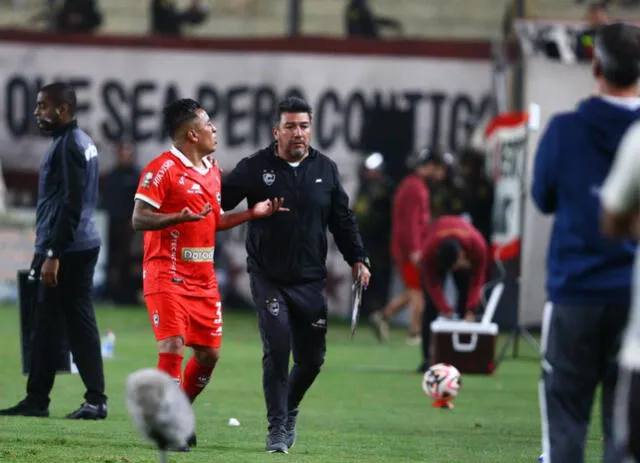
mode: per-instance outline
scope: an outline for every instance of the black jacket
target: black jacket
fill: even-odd
[[[36,211],[36,252],[51,257],[56,257],[65,252],[86,250],[98,247],[102,244],[93,220],[98,198],[99,170],[97,149],[91,138],[83,131],[77,127],[77,121],[72,121],[52,134],[53,142],[40,168],[37,206]]]
[[[248,271],[261,274],[274,282],[285,284],[297,284],[326,278],[327,228],[332,232],[339,250],[350,265],[368,261],[353,213],[349,208],[348,197],[341,185],[337,165],[326,156],[311,148],[308,156],[296,169],[275,154],[275,143],[239,162],[235,169],[222,180],[222,205],[224,210],[234,209],[246,196],[249,208],[263,200],[276,197],[284,197],[284,207],[290,208],[290,212],[279,212],[268,218],[249,222],[246,244],[248,259]]]

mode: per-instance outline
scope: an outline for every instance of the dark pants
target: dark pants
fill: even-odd
[[[620,368],[616,393],[614,431],[618,455],[618,463],[640,463],[640,371],[636,370],[632,371],[625,368]]]
[[[374,270],[367,291],[363,292],[362,299],[361,318],[365,319],[371,314],[384,308],[389,298],[390,287],[393,265],[390,254],[388,241],[379,244],[376,239],[362,235],[364,246],[368,251],[372,266]]]
[[[429,294],[425,290],[425,308],[422,319],[422,329],[421,333],[422,339],[422,358],[424,366],[430,366],[430,361],[431,323],[437,319],[439,312]],[[462,318],[465,313],[468,294],[470,274],[468,271],[456,271],[451,274],[457,293],[456,313]],[[446,276],[441,283],[443,287],[445,286]]]
[[[269,428],[284,426],[290,412],[296,412],[304,395],[316,378],[324,361],[326,349],[327,309],[324,280],[315,282],[290,286],[283,286],[273,283],[259,275],[251,274],[251,290],[258,316],[259,327],[263,344],[263,384]],[[294,365],[289,374],[289,358],[292,350]]]
[[[86,251],[65,253],[60,259],[60,267],[58,275],[58,285],[53,288],[46,286],[39,281],[40,268],[44,260],[43,256],[35,255],[31,268],[36,294],[35,321],[31,349],[31,366],[27,384],[27,402],[35,407],[43,409],[48,407],[50,400],[49,395],[53,387],[56,373],[56,359],[61,341],[56,325],[61,319],[66,324],[69,346],[81,377],[87,389],[85,396],[86,401],[93,404],[101,404],[106,402],[103,368],[99,335],[92,302],[93,275],[99,252],[99,247]]]
[[[608,463],[616,461],[612,432],[613,402],[617,379],[617,357],[623,331],[627,321],[629,307],[616,305],[592,306],[549,304],[544,310],[542,338],[542,379],[540,385],[540,404],[545,462],[556,463],[564,462],[583,463],[585,444],[593,402],[598,384],[602,383],[601,411],[604,446],[603,462]]]

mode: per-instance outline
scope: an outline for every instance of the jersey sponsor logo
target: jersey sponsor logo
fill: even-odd
[[[196,248],[182,248],[182,260],[186,262],[213,262],[214,252],[215,247],[200,247]]]
[[[98,156],[98,152],[96,146],[94,145],[89,145],[84,152],[84,155],[87,162],[94,158]]]
[[[167,172],[175,163],[173,160],[166,160],[162,165],[153,180],[153,183],[157,188]]]
[[[141,184],[141,188],[148,189],[150,186],[154,175],[153,172],[147,172],[144,176]]]
[[[193,183],[193,184],[189,190],[187,190],[187,193],[190,194],[203,194],[203,191],[201,185],[197,183]]]
[[[275,298],[271,298],[273,299],[267,299],[266,302],[266,307],[269,312],[276,318],[279,314],[280,309],[278,300]]]
[[[271,186],[275,182],[276,176],[274,172],[265,170],[264,169],[262,177],[264,182],[267,186]]]

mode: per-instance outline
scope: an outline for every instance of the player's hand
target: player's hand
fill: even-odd
[[[465,321],[471,322],[475,322],[475,314],[473,311],[467,310],[469,311],[466,311],[464,318]]]
[[[199,221],[206,217],[212,210],[212,204],[206,203],[203,209],[198,213],[192,212],[190,208],[186,207],[181,211],[179,215],[179,219],[180,223],[186,222],[190,222]]]
[[[254,218],[261,218],[270,216],[276,212],[288,212],[290,209],[283,207],[284,198],[281,197],[279,198],[268,199],[261,202],[255,204],[251,210]]]
[[[365,264],[361,262],[358,262],[353,265],[352,270],[354,280],[357,280],[358,278],[364,289],[368,287],[370,281],[371,275],[370,271]]]
[[[46,258],[41,268],[40,274],[40,278],[43,283],[47,286],[52,287],[56,287],[58,282],[58,275],[60,263],[59,264],[59,259]]]

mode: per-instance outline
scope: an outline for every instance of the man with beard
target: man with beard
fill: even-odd
[[[35,326],[32,339],[30,368],[26,398],[11,408],[0,410],[0,416],[21,416],[48,417],[50,397],[56,374],[56,361],[61,345],[60,333],[67,332],[73,357],[86,388],[85,401],[79,409],[66,416],[71,419],[105,419],[107,414],[104,377],[99,334],[92,302],[93,277],[101,243],[93,218],[98,198],[98,182],[99,178],[98,153],[94,142],[78,125],[75,116],[77,101],[75,92],[69,84],[53,83],[43,87],[38,94],[34,113],[39,127],[52,137],[52,144],[40,168],[36,221],[35,253],[29,273],[29,290]]]
[[[249,207],[273,195],[283,198],[289,212],[249,223],[246,245],[252,293],[257,312],[263,345],[263,388],[267,407],[268,433],[266,451],[272,453],[288,453],[295,443],[297,418],[301,400],[319,373],[325,357],[328,310],[325,292],[327,248],[327,227],[331,232],[340,251],[352,269],[354,279],[358,277],[365,288],[370,278],[369,263],[347,195],[342,187],[337,166],[332,160],[310,146],[312,131],[312,109],[306,102],[291,96],[278,104],[272,131],[275,141],[267,147],[240,161],[234,170],[222,180],[222,204],[224,210],[232,209],[243,199],[247,199]],[[289,358],[293,350],[294,366],[289,374]]]

